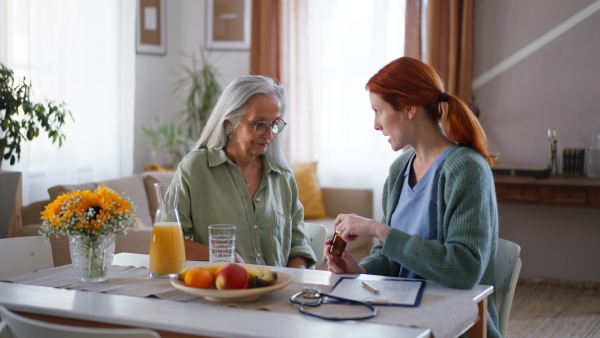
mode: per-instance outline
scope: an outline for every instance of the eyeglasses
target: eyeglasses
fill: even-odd
[[[254,122],[242,117],[245,120],[254,126],[254,130],[257,134],[261,135],[266,133],[269,129],[270,127],[273,134],[276,134],[280,132],[284,129],[287,124],[284,120],[280,119],[277,120],[272,123],[262,122]]]

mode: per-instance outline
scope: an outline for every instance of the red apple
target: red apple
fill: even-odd
[[[233,263],[226,263],[217,269],[215,273],[215,285],[218,290],[235,289],[246,289],[248,285],[249,276],[247,270],[243,267],[237,264]]]

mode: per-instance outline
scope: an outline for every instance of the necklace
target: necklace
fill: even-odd
[[[256,162],[257,161],[253,160],[250,170],[250,171],[249,175],[250,177],[253,172],[254,166]],[[248,186],[250,185],[248,180],[244,175],[243,177],[244,179],[247,187],[250,187]]]

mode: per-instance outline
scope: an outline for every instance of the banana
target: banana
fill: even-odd
[[[248,288],[261,287],[272,285],[277,279],[277,273],[270,268],[266,266],[251,265],[243,264],[242,266],[247,270],[249,275],[249,279]]]
[[[190,268],[189,267],[184,269],[179,272],[179,279],[182,281],[184,281],[185,277],[185,275],[189,270]]]
[[[268,286],[274,284],[277,279],[277,275],[276,271],[275,271],[270,268],[266,266],[256,266],[262,273],[262,277],[260,283],[259,281],[260,286]]]
[[[251,265],[245,265],[244,263],[243,267],[247,270],[248,274],[248,288],[254,288],[259,286],[259,282],[262,278],[263,273],[262,272],[262,271],[255,266]]]

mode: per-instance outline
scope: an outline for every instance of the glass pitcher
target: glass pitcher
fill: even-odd
[[[183,234],[177,208],[180,184],[171,184],[155,183],[154,185],[159,204],[156,214],[153,227],[150,246],[150,252],[149,275],[152,277],[176,277],[180,271],[185,268],[185,252]]]

